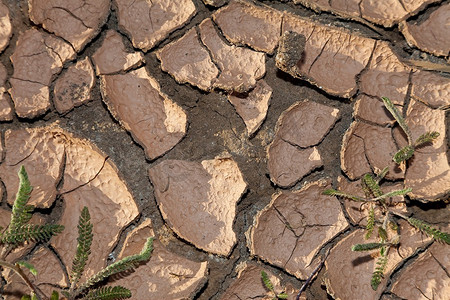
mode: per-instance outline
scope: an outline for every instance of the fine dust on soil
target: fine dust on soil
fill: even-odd
[[[352,119],[353,104],[348,99],[333,97],[303,80],[294,79],[276,68],[274,55],[268,57],[266,64],[267,72],[264,79],[273,89],[269,110],[265,121],[254,137],[248,140],[244,123],[228,100],[225,93],[217,92],[206,93],[190,86],[177,84],[172,77],[160,69],[160,63],[152,50],[145,54],[147,72],[156,78],[164,92],[187,112],[188,120],[187,135],[170,151],[162,157],[149,162],[145,157],[143,150],[111,115],[102,101],[98,79],[93,92],[93,100],[64,115],[57,114],[54,109],[42,117],[31,121],[16,118],[11,122],[1,124],[2,132],[8,129],[43,126],[58,121],[62,128],[89,140],[99,147],[116,165],[121,175],[129,187],[141,211],[141,218],[150,218],[157,233],[166,238],[168,250],[195,261],[209,261],[208,284],[198,293],[197,300],[218,299],[236,275],[235,267],[239,262],[248,260],[250,255],[246,243],[245,233],[253,222],[254,215],[269,203],[272,194],[280,190],[269,181],[266,157],[266,147],[272,140],[276,123],[281,113],[296,102],[308,99],[339,109],[341,117],[324,140],[318,147],[323,159],[323,166],[304,178],[292,189],[298,189],[305,183],[325,177],[335,179],[341,174],[339,155],[342,138]],[[177,159],[193,161],[212,159],[225,151],[231,154],[238,164],[248,185],[247,191],[238,204],[234,229],[239,241],[228,258],[208,254],[173,236],[166,227],[157,207],[147,170],[161,161],[168,159]],[[387,30],[377,27],[378,33],[365,26],[353,21],[346,21],[328,13],[317,14],[299,5],[290,5],[276,1],[260,1],[277,9],[290,11],[296,14],[313,18],[317,21],[350,28],[366,36],[391,41],[400,55],[414,52],[407,45],[397,29]],[[411,204],[413,210],[419,217],[434,223],[444,223],[448,207],[443,201],[433,205]],[[27,15],[26,1],[7,0],[13,26],[24,32],[30,25]],[[200,0],[195,0],[198,12],[188,25],[174,32],[159,45],[157,49],[180,37],[211,14],[213,10],[206,7]],[[101,45],[107,29],[117,29],[117,15],[113,9],[101,33],[79,54],[79,58],[92,55]],[[310,299],[327,299],[328,295],[321,285],[321,274],[308,291]],[[0,57],[1,62],[6,66],[10,76],[13,72],[10,57],[18,37],[14,34],[9,46]],[[265,265],[275,274],[280,276],[285,283],[290,282],[299,288],[302,283],[281,269]],[[120,249],[126,234],[137,221],[125,229],[117,248]],[[128,50],[133,50],[130,40],[123,38]]]

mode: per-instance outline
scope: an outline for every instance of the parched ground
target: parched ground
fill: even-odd
[[[385,192],[405,188],[413,188],[406,198],[396,197],[389,200],[395,212],[419,218],[441,229],[450,231],[448,199],[450,190],[449,139],[450,75],[450,1],[428,0],[255,1],[245,0],[2,0],[0,10],[0,226],[7,226],[18,185],[17,171],[24,164],[34,188],[29,203],[37,207],[32,222],[50,221],[65,225],[65,231],[44,245],[28,245],[9,254],[7,260],[28,259],[40,273],[31,279],[45,293],[67,287],[76,244],[78,218],[83,206],[88,206],[94,226],[94,240],[83,280],[120,258],[140,252],[147,236],[156,236],[151,260],[125,276],[116,277],[107,282],[131,288],[134,299],[273,299],[273,295],[262,285],[261,270],[267,271],[277,293],[285,290],[291,300],[315,269],[322,267],[301,299],[447,299],[450,292],[450,251],[447,245],[433,241],[403,220],[398,221],[400,245],[391,249],[384,276],[376,292],[369,286],[376,258],[351,251],[351,245],[363,242],[368,206],[321,194],[328,187],[358,194],[362,175],[390,167],[381,187]],[[392,155],[409,141],[385,107],[380,97],[389,97],[405,118],[414,140],[427,130],[441,133],[434,143],[417,149],[413,158],[401,168],[392,161]],[[2,299],[19,299],[26,287],[13,273],[3,270],[0,290]]]

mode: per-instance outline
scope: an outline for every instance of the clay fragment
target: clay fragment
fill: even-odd
[[[195,27],[186,33],[183,37],[165,46],[160,50],[156,52],[158,58],[161,62],[161,69],[167,72],[173,76],[178,83],[188,83],[208,92],[210,90],[215,79],[219,74],[219,70],[212,61],[208,52],[200,42]]]
[[[231,91],[235,91],[239,93],[245,92],[251,89],[256,85],[256,81],[264,76],[265,72],[265,54],[260,52],[256,52],[249,49],[233,46],[229,46],[222,41],[215,29],[211,19],[205,19],[199,26],[201,40],[211,53],[212,59],[216,64],[220,70],[219,76],[213,83],[213,87]]]
[[[131,290],[134,299],[191,299],[207,280],[206,276],[208,272],[207,262],[195,262],[169,252],[156,237],[153,242],[153,251],[150,259],[147,263],[139,265],[134,272],[117,279],[110,280],[110,284],[124,286]],[[124,245],[117,259],[121,259],[127,256],[139,253],[144,245],[148,237],[155,236],[150,219],[147,219],[127,235]]]
[[[338,199],[321,194],[325,189],[330,187],[330,181],[315,181],[296,191],[287,191],[273,195],[272,200],[255,218],[254,223],[247,233],[247,240],[251,255],[255,255],[268,262],[284,269],[298,278],[304,280],[320,262],[312,260],[325,243],[347,228],[348,224],[341,209]]]
[[[110,0],[73,0],[69,1],[53,0],[28,0],[29,10],[29,16],[32,22],[41,25],[47,30],[62,38],[67,41],[72,45],[76,52],[80,52],[88,42],[90,42],[98,33],[101,29],[101,26],[105,23],[110,11]]]
[[[415,46],[422,50],[438,56],[449,56],[450,52],[450,39],[447,37],[450,30],[449,20],[450,22],[450,4],[446,4],[442,5],[436,10],[431,13],[427,19],[419,24],[414,24],[414,22],[402,22],[400,28],[407,41],[410,45]]]
[[[358,97],[354,105],[353,115],[356,119],[365,121],[379,125],[384,126],[395,124],[395,120],[391,113],[386,109],[381,99],[363,94],[358,96]],[[396,104],[397,110],[402,111],[402,107]]]
[[[57,111],[62,114],[66,113],[74,108],[83,104],[91,100],[91,92],[95,82],[95,77],[92,65],[88,57],[79,61],[75,64],[70,66],[65,73],[56,80],[54,91],[54,104]]]
[[[209,5],[214,7],[218,7],[222,6],[228,2],[228,0],[201,0],[205,3],[203,4]]]
[[[425,201],[435,201],[444,198],[450,191],[450,187],[448,183],[450,180],[450,168],[446,154],[447,150],[447,143],[445,137],[446,128],[445,123],[445,111],[441,110],[434,110],[430,108],[418,101],[411,100],[406,115],[406,121],[410,129],[413,142],[422,134],[429,131],[437,131],[441,135],[430,145],[425,145],[415,150],[414,156],[409,163],[405,178],[405,186],[414,189],[409,195],[413,198]]]
[[[336,122],[340,117],[338,109],[308,100],[297,102],[292,105],[285,111],[281,115],[277,123],[276,135],[285,141],[294,145],[304,148],[316,145],[320,143]]]
[[[266,117],[270,99],[272,94],[272,89],[264,80],[260,80],[256,83],[256,87],[247,94],[241,94],[235,93],[228,95],[228,99],[235,108],[240,117],[243,119],[247,129],[247,133],[249,137],[253,135],[259,128],[263,122]]]
[[[411,69],[400,61],[387,42],[380,42],[378,40],[371,61],[368,66],[367,70],[363,72],[360,78],[360,85],[361,91],[370,96],[383,97],[388,97],[394,104],[403,105],[408,88]]]
[[[42,247],[33,253],[29,261],[36,269],[38,272],[37,276],[32,275],[25,267],[23,270],[32,283],[36,286],[46,295],[51,295],[52,291],[56,289],[59,293],[59,288],[56,288],[55,285],[65,287],[69,285],[68,281],[61,266],[60,262],[54,253],[45,247]],[[14,300],[19,299],[27,293],[28,295],[29,288],[19,276],[11,270],[9,270],[4,272],[7,283],[2,293],[6,300]]]
[[[63,140],[58,137],[59,131],[50,127],[35,129],[27,129],[7,130],[5,134],[5,160],[0,166],[0,170],[1,178],[6,188],[8,197],[7,200],[11,206],[14,202],[16,193],[19,186],[19,179],[17,175],[21,165],[24,165],[33,189],[28,204],[41,208],[47,208],[51,206],[56,198],[57,192],[56,187],[61,179],[63,166],[65,145]]]
[[[315,169],[321,167],[323,164],[320,154],[316,147],[302,149],[294,145],[283,140],[282,138],[276,137],[267,149],[268,163],[268,167],[271,181],[281,187],[286,188],[293,185]]]
[[[377,242],[376,235],[372,235],[368,240],[364,239],[365,231],[360,229],[354,231],[339,241],[331,251],[325,263],[326,270],[325,281],[328,293],[336,299],[358,300],[363,299],[379,299],[385,288],[391,273],[398,266],[416,252],[418,248],[423,248],[429,244],[431,239],[424,237],[420,234],[405,221],[399,221],[400,239],[399,250],[391,249],[388,254],[388,262],[384,273],[385,275],[375,292],[370,286],[371,279],[376,259],[370,255],[377,252],[376,250],[372,252],[362,252],[352,251],[351,248],[354,244],[364,243]],[[398,233],[391,230],[388,231],[388,238],[392,237]]]
[[[12,106],[6,95],[6,91],[5,84],[7,77],[7,71],[5,67],[1,62],[0,65],[0,122],[3,121],[8,121],[12,120],[13,116],[13,113]],[[1,10],[1,6],[0,5],[0,10]]]
[[[213,18],[220,28],[227,39],[234,44],[242,44],[247,45],[256,50],[265,52],[270,54],[274,52],[279,40],[281,24],[283,14],[279,11],[265,7],[252,5],[248,2],[240,1],[232,1],[229,5],[217,11],[213,14]],[[257,32],[262,32],[265,34],[254,34]]]
[[[326,91],[327,93],[342,97],[350,97],[357,91],[356,77],[367,65],[375,44],[375,40],[358,36],[350,33],[340,28],[320,25],[307,19],[303,19],[297,16],[289,14],[285,14],[283,20],[283,31],[293,31],[306,37],[306,43],[299,45],[300,49],[299,51],[304,50],[300,60],[296,62],[295,66],[289,73],[295,77],[305,79]],[[340,70],[339,76],[329,70]],[[280,48],[292,48],[292,45],[280,46]],[[288,57],[284,60],[290,60]]]
[[[8,46],[12,33],[12,27],[9,14],[9,10],[7,6],[2,3],[0,3],[0,52],[1,52]]]
[[[49,86],[54,75],[58,74],[66,61],[74,58],[75,54],[73,49],[70,45],[51,35],[34,29],[30,29],[19,36],[15,50],[11,58],[14,68],[14,74],[10,80],[11,86],[10,93],[15,106],[16,113],[19,117],[28,118],[33,118],[46,112],[50,108],[49,91]]]
[[[170,228],[182,238],[192,243],[197,247],[209,252],[225,256],[229,255],[236,242],[236,235],[232,228],[236,211],[236,204],[244,192],[247,186],[237,165],[230,157],[226,156],[204,161],[200,163],[177,160],[166,160],[150,169],[149,176],[155,188],[155,194],[161,214]]]
[[[280,39],[279,46],[276,57],[276,66],[283,71],[292,75],[292,76],[296,76],[299,71],[297,64],[303,57],[304,48],[306,41],[306,37],[303,35],[293,31],[287,31],[283,33]]]
[[[261,271],[265,271],[273,286],[275,293],[279,294],[283,292],[287,294],[291,297],[295,297],[295,290],[291,287],[286,287],[286,290],[282,287],[280,279],[267,270],[254,263],[248,262],[244,262],[236,267],[238,273],[236,278],[234,281],[222,295],[220,299],[225,300],[257,299],[273,299],[273,293],[267,290],[261,279]]]
[[[442,77],[434,72],[418,71],[412,74],[412,80],[411,97],[422,102],[426,104],[432,108],[445,109],[450,106],[450,79],[446,77]]]
[[[119,28],[125,32],[131,39],[134,47],[141,49],[146,52],[152,48],[158,43],[164,39],[173,31],[180,28],[190,20],[196,13],[196,8],[192,0],[160,0],[146,1],[140,0],[131,2],[128,0],[117,0],[116,3],[118,11]]]
[[[154,159],[162,155],[171,149],[182,139],[186,132],[187,117],[183,109],[161,92],[160,87],[157,81],[147,73],[145,66],[125,74],[109,75],[101,76],[101,86],[102,96],[104,101],[113,115],[121,124],[126,130],[130,132],[135,140],[144,147],[145,153],[149,159]]]
[[[409,265],[402,269],[400,275],[393,285],[391,291],[396,295],[404,299],[446,299],[450,293],[450,287],[449,283],[448,270],[450,267],[450,253],[447,248],[447,245],[435,242],[425,253],[420,254],[418,258]]]
[[[392,137],[391,129],[365,123],[355,120],[344,135],[341,151],[341,167],[348,177],[353,180],[358,178],[364,174],[371,172],[371,168],[382,170],[384,167],[389,166],[389,171],[386,176],[387,179],[400,179],[404,177],[404,171],[396,164],[392,161],[392,157],[398,150],[396,145]]]
[[[75,138],[66,133],[66,145],[67,153],[62,196],[64,205],[64,209],[59,223],[65,226],[64,233],[53,238],[51,242],[56,251],[66,266],[70,266],[75,255],[77,242],[76,237],[78,233],[77,225],[82,208],[87,205],[90,213],[94,236],[91,249],[95,249],[95,254],[89,257],[81,282],[102,269],[106,264],[106,260],[116,244],[122,229],[136,218],[139,212],[130,192],[125,183],[118,175],[117,169],[113,163],[105,160],[105,155],[89,142]],[[66,184],[66,179],[69,186],[76,186],[71,190]],[[96,167],[102,165],[100,170]]]
[[[101,47],[93,54],[92,59],[95,65],[97,75],[105,75],[128,70],[140,66],[144,62],[144,58],[142,52],[136,52],[128,53],[125,48],[122,38],[122,36],[113,30],[108,30]]]

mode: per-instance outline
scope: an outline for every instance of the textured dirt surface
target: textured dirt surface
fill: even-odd
[[[380,187],[384,192],[410,187],[414,190],[406,196],[389,199],[387,204],[396,212],[420,218],[439,228],[449,230],[450,161],[449,154],[450,63],[448,38],[449,0],[318,0],[134,0],[4,0],[0,2],[0,226],[7,226],[18,183],[17,170],[24,164],[34,187],[30,202],[38,207],[32,222],[50,221],[65,225],[64,232],[47,243],[26,245],[10,254],[9,260],[27,259],[34,263],[41,275],[31,278],[44,291],[66,287],[76,246],[78,216],[84,204],[90,209],[95,235],[85,277],[124,256],[138,253],[148,235],[155,237],[152,259],[131,273],[112,278],[108,284],[120,284],[132,289],[134,299],[273,299],[273,295],[263,286],[260,271],[266,271],[277,292],[286,291],[293,300],[301,286],[328,253],[324,266],[299,299],[446,299],[450,287],[448,246],[432,242],[428,237],[400,220],[400,247],[392,247],[385,277],[376,292],[369,286],[375,260],[370,254],[351,252],[350,245],[363,242],[369,206],[320,194],[330,187],[362,196],[360,177],[389,165],[389,172]],[[400,168],[391,161],[392,155],[408,141],[380,98],[389,96],[409,124],[414,139],[427,130],[439,131],[437,142],[418,148],[413,158]],[[4,270],[0,282],[0,299],[19,299],[26,286]]]

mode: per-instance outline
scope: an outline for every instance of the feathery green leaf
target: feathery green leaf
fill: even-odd
[[[90,300],[117,300],[129,298],[132,296],[130,290],[121,286],[115,286],[113,287],[102,287],[89,292],[87,296],[83,299]]]
[[[84,271],[85,266],[89,256],[91,252],[90,249],[92,243],[93,237],[92,230],[93,226],[90,221],[90,216],[88,208],[84,206],[81,212],[79,220],[78,229],[78,236],[77,241],[78,241],[76,253],[72,265],[72,270],[70,275],[71,289],[75,288],[79,281]]]
[[[356,244],[352,246],[351,250],[354,251],[370,251],[376,249],[378,249],[386,245],[385,243],[367,243],[363,244]]]
[[[378,229],[378,235],[382,242],[384,243],[388,238],[387,232],[386,231],[383,227],[379,226]]]
[[[411,225],[423,232],[424,232],[431,237],[438,241],[443,242],[450,245],[450,234],[445,232],[443,232],[436,228],[422,221],[411,217],[406,220],[411,224]]]
[[[53,291],[51,295],[50,300],[59,300],[59,295],[57,291]]]
[[[404,195],[412,191],[412,188],[406,188],[408,189],[397,190],[386,193],[374,199],[376,200],[383,199],[391,197],[399,196],[400,195]]]
[[[404,161],[406,161],[412,157],[414,153],[414,147],[409,145],[408,145],[399,150],[393,157],[393,161],[398,164],[399,164]]]
[[[35,267],[30,263],[26,261],[19,261],[15,264],[17,264],[22,267],[25,267],[27,269],[35,276],[37,275],[37,271]]]
[[[335,196],[338,196],[346,198],[357,202],[365,202],[365,199],[364,199],[360,197],[348,194],[344,192],[339,191],[332,189],[328,189],[322,192],[323,195]]]
[[[373,178],[371,174],[365,174],[362,179],[362,180],[369,190],[374,197],[378,197],[382,195],[383,194],[379,185],[377,181]]]
[[[277,298],[280,299],[288,299],[288,294],[284,293],[279,293],[281,294],[277,294]]]
[[[376,264],[375,269],[372,275],[371,282],[371,286],[373,290],[377,290],[378,287],[381,282],[382,278],[384,278],[384,272],[388,261],[384,247],[380,249],[380,256],[377,261]]]
[[[33,209],[33,207],[29,205],[26,205],[29,199],[32,189],[27,173],[24,166],[22,165],[18,173],[19,179],[19,187],[12,209],[11,220],[8,229],[9,232],[13,232],[31,219],[31,213],[30,213]]]
[[[430,143],[440,135],[439,132],[434,131],[432,132],[427,132],[423,134],[418,138],[416,140],[414,144],[415,149],[416,148],[423,145],[427,143]]]
[[[412,145],[411,134],[411,133],[402,115],[391,101],[390,99],[386,97],[382,97],[385,106],[396,120],[399,124],[407,136],[409,145]]]
[[[378,173],[375,175],[377,175],[376,180],[378,184],[385,176],[386,176],[389,171],[389,167],[387,165],[385,168]]]
[[[112,275],[122,272],[134,269],[139,263],[147,261],[150,257],[153,249],[153,238],[148,238],[142,250],[139,254],[135,255],[128,256],[108,266],[91,277],[81,286],[80,290],[84,290],[101,281]]]
[[[365,235],[365,239],[369,239],[373,232],[374,227],[375,223],[375,213],[373,205],[369,208],[367,223],[366,228],[367,231]]]
[[[53,236],[61,232],[64,228],[64,226],[55,224],[47,224],[41,225],[31,224],[27,224],[15,229],[15,231],[8,231],[2,236],[1,241],[4,243],[15,245],[21,244],[25,242],[34,242],[45,241],[49,239]]]
[[[268,290],[273,292],[274,290],[274,289],[273,285],[266,272],[265,271],[261,271],[261,277],[264,284],[264,285]]]

